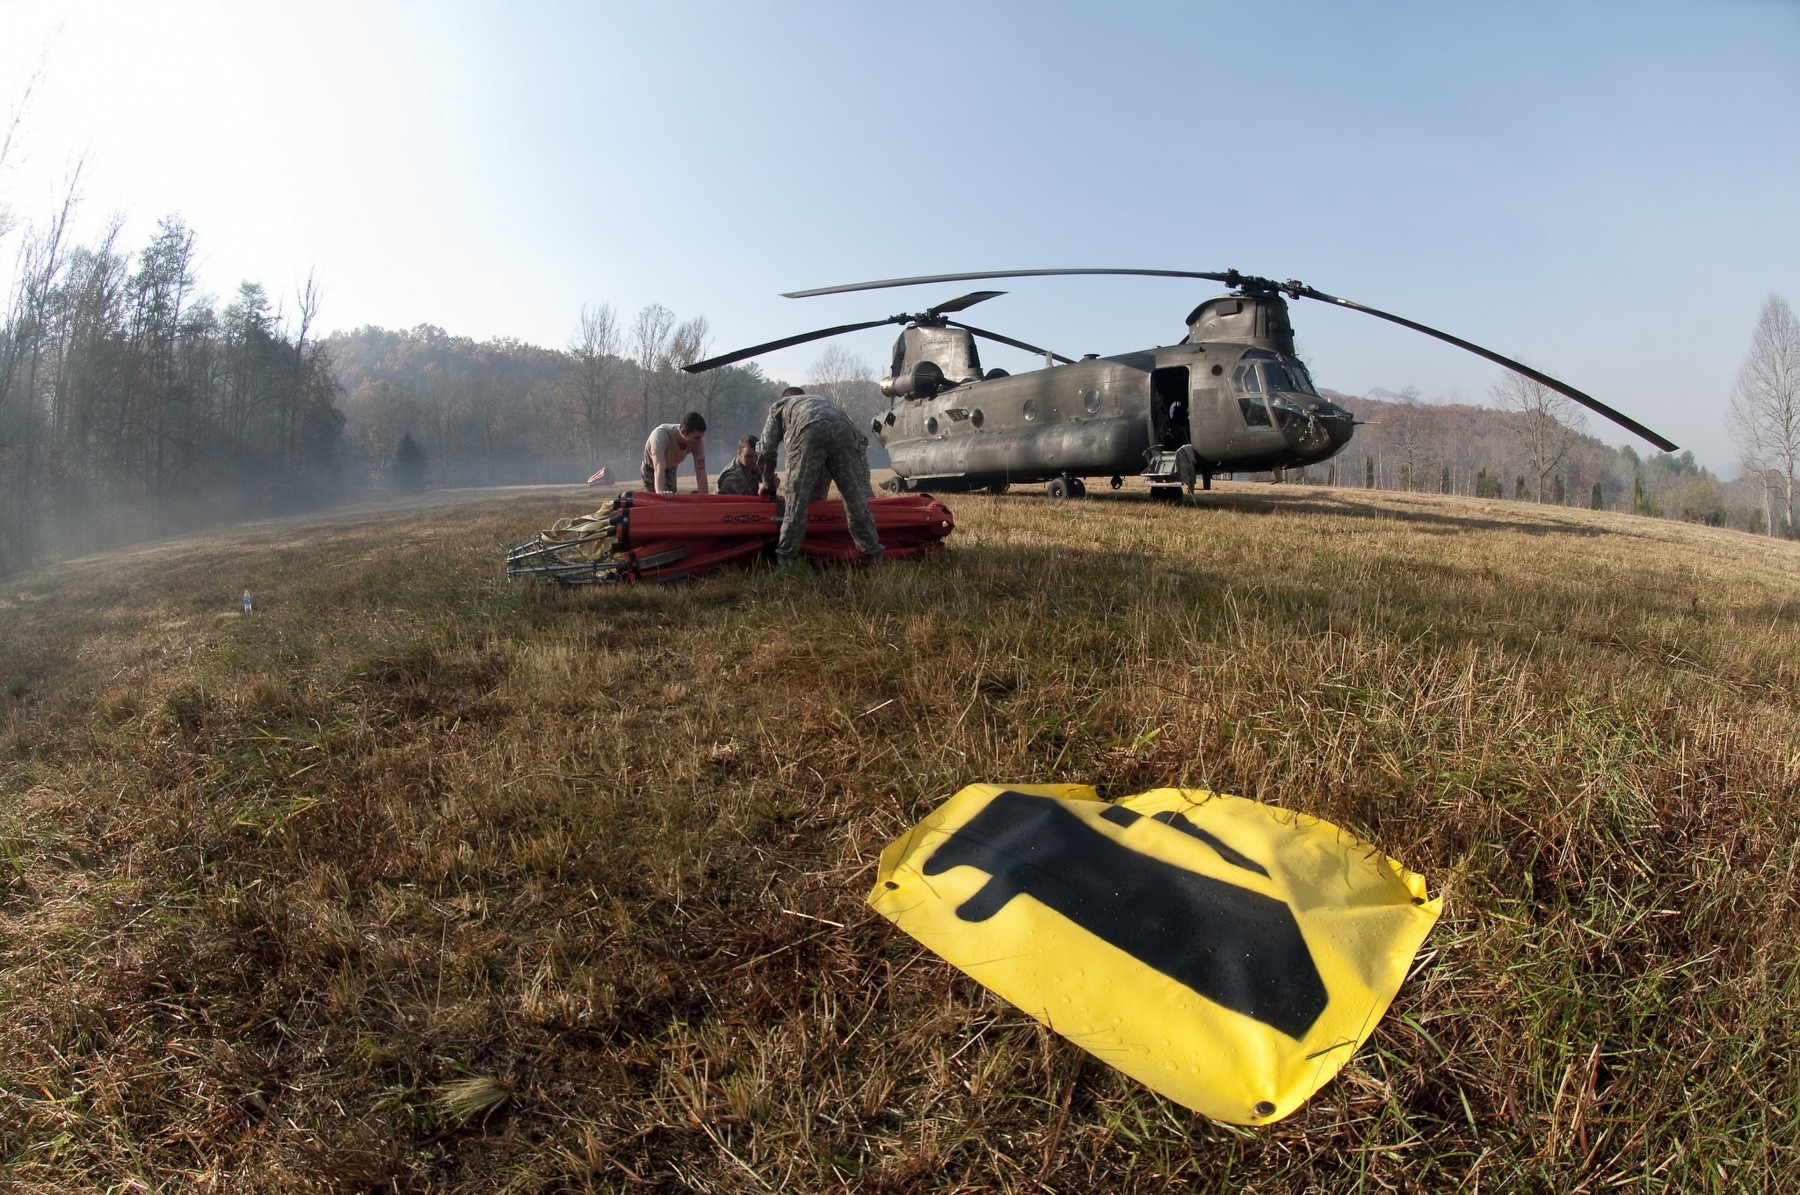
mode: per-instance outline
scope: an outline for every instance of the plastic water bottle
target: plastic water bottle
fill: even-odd
[[[242,610],[245,615],[249,615],[253,610],[252,596],[250,591],[247,589],[243,592],[242,599]]]

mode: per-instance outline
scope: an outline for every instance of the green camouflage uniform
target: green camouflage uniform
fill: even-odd
[[[735,459],[720,473],[715,489],[719,495],[755,495],[758,491],[760,479],[758,472],[745,467],[740,461]]]
[[[868,503],[873,491],[866,456],[867,442],[841,407],[822,396],[804,394],[777,399],[771,406],[759,443],[762,480],[773,487],[775,481],[777,452],[785,441],[788,453],[787,505],[777,547],[777,561],[784,564],[797,556],[804,540],[809,503],[824,496],[831,482],[837,483],[855,545],[874,562],[880,562],[884,554]]]

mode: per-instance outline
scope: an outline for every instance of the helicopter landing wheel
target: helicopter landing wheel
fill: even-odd
[[[1121,489],[1123,484],[1123,477],[1120,475],[1113,475],[1110,480],[1110,487],[1115,491]]]
[[[1050,498],[1060,500],[1077,496],[1074,491],[1073,484],[1074,479],[1064,476],[1051,479],[1047,487],[1047,493]]]
[[[892,477],[880,483],[882,489],[895,494],[907,492],[908,486],[906,479],[899,477]]]
[[[1078,498],[1082,498],[1086,496],[1086,491],[1085,482],[1080,478],[1072,477],[1068,480],[1071,487],[1072,496]]]

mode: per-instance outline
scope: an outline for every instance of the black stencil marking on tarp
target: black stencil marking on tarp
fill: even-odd
[[[1231,847],[1216,836],[1192,822],[1178,811],[1162,811],[1149,816],[1152,820],[1193,837],[1207,844],[1227,863],[1268,877],[1269,873],[1263,866]],[[1145,815],[1124,806],[1109,805],[1100,815],[1102,819],[1122,827],[1129,827]]]
[[[991,878],[955,911],[964,921],[987,921],[1017,895],[1027,895],[1110,944],[1210,1000],[1299,1040],[1325,1010],[1329,997],[1294,915],[1285,903],[1254,891],[1169,864],[1118,843],[1052,798],[1004,790],[936,848],[921,870],[929,877],[963,865],[979,869]]]
[[[1267,877],[1269,873],[1263,866],[1234,849],[1217,837],[1189,820],[1181,813],[1173,811],[1163,811],[1152,815],[1152,819],[1201,840],[1218,853],[1225,862]]]

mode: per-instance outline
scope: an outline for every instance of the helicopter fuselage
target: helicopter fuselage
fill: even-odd
[[[1275,470],[1325,461],[1349,444],[1356,423],[1349,412],[1321,397],[1296,352],[1286,298],[1308,298],[1383,319],[1473,353],[1592,410],[1667,452],[1678,451],[1675,443],[1578,389],[1523,363],[1428,325],[1317,290],[1308,284],[1240,273],[1128,268],[1076,268],[984,271],[879,280],[786,293],[794,298],[947,282],[1073,275],[1143,276],[1211,280],[1235,289],[1199,304],[1187,317],[1188,334],[1177,344],[1077,362],[1041,347],[949,318],[1005,292],[984,289],[941,302],[918,314],[899,314],[785,337],[682,366],[689,374],[717,368],[776,350],[885,325],[903,325],[890,372],[879,385],[891,405],[870,429],[888,451],[895,473],[893,488],[1000,489],[1014,482],[1048,480],[1052,497],[1080,496],[1083,476],[1111,475],[1116,489],[1126,473],[1139,472],[1163,496],[1220,473]],[[975,336],[1046,357],[1047,367],[1014,377],[981,369]]]
[[[1318,395],[1304,366],[1293,354],[1284,304],[1277,296],[1224,296],[1201,305],[1190,319],[1190,338],[1182,343],[1011,375],[996,371],[982,378],[972,339],[958,329],[911,325],[896,344],[894,372],[882,385],[891,396],[890,410],[872,425],[903,488],[962,489],[1069,478],[1138,474],[1159,456],[1191,445],[1194,468],[1205,475],[1278,469],[1323,461],[1342,449],[1354,433],[1351,415]],[[1230,338],[1202,339],[1216,332],[1238,333]]]

